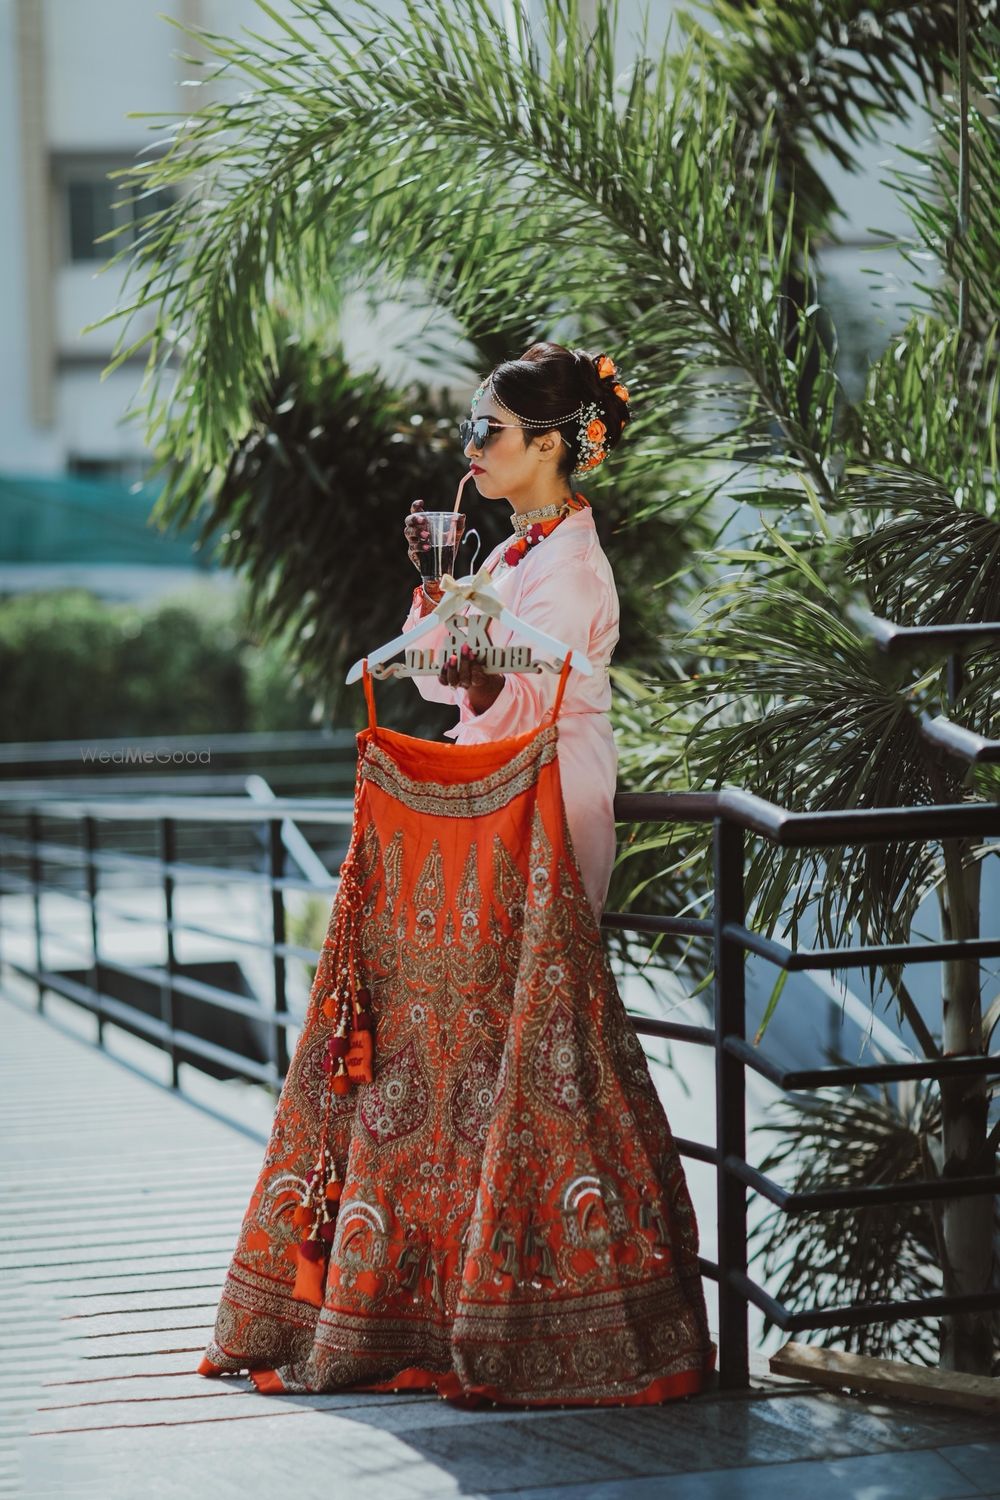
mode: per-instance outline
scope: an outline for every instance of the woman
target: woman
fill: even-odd
[[[715,1364],[700,1275],[697,1226],[682,1166],[646,1060],[606,959],[598,924],[613,857],[614,746],[608,721],[608,661],[617,637],[617,602],[610,568],[597,542],[588,504],[568,480],[601,462],[626,424],[628,396],[609,358],[546,343],[497,368],[477,391],[465,437],[483,495],[511,500],[517,539],[491,556],[497,588],[515,613],[571,646],[559,674],[485,674],[472,659],[450,659],[422,690],[460,707],[452,744],[408,736],[378,724],[371,673],[363,670],[369,725],[359,733],[354,826],[301,1033],[284,1082],[263,1166],[246,1212],[200,1372],[210,1377],[247,1370],[261,1393],[424,1390],[460,1406],[647,1405],[700,1392]],[[591,678],[571,671],[572,650],[583,650],[597,669]],[[405,523],[416,561],[422,529],[417,511]]]
[[[606,356],[602,374],[592,358],[554,344],[534,344],[521,358],[498,365],[472,401],[472,433],[465,449],[481,497],[510,503],[515,537],[502,541],[485,562],[498,593],[512,613],[581,651],[594,664],[593,676],[571,671],[561,710],[558,755],[567,822],[587,893],[598,921],[604,908],[616,847],[613,806],[617,774],[617,750],[608,714],[611,702],[609,663],[618,638],[619,605],[612,570],[598,539],[590,504],[571,485],[572,474],[592,469],[618,441],[628,417],[628,395]],[[445,734],[461,746],[513,736],[539,723],[553,701],[558,680],[551,674],[487,674],[468,656],[443,668],[439,680],[418,676],[414,680],[425,698],[459,705],[459,723]],[[412,562],[419,568],[421,539],[427,532],[416,500],[405,527]],[[404,631],[432,609],[441,589],[416,587]],[[500,647],[512,639],[510,632],[494,623],[490,640]],[[423,649],[435,649],[445,633],[444,627],[420,640]],[[551,426],[552,416],[568,416],[559,426]]]

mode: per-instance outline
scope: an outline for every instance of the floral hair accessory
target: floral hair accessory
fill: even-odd
[[[597,467],[608,455],[607,429],[600,405],[594,401],[578,406],[574,411],[558,416],[541,419],[525,418],[504,403],[494,388],[491,371],[481,382],[473,395],[469,410],[473,413],[481,397],[488,391],[500,406],[528,430],[535,429],[545,430],[562,427],[575,419],[579,421],[576,440],[577,462],[570,473],[579,475]],[[617,369],[613,360],[604,353],[592,361],[600,379],[607,380],[617,375]],[[613,388],[616,396],[627,404],[629,399],[626,387],[617,382]],[[625,420],[630,420],[630,414],[626,414]]]
[[[595,467],[605,459],[609,450],[607,446],[607,430],[605,424],[601,419],[601,411],[596,402],[592,402],[581,409],[581,417],[577,438],[578,460],[573,473],[585,472]]]

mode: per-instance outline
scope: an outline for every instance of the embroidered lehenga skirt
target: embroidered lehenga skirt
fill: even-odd
[[[698,1231],[684,1172],[639,1040],[623,1006],[570,843],[556,760],[560,691],[551,722],[518,737],[468,747],[425,741],[378,726],[366,667],[370,725],[360,732],[353,831],[304,1022],[279,1099],[265,1158],[243,1222],[200,1373],[211,1376],[247,1370],[261,1392],[427,1389],[461,1406],[649,1404],[697,1393],[715,1365],[698,1262]]]

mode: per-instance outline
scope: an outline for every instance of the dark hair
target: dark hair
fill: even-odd
[[[597,364],[602,355],[549,342],[539,342],[530,346],[520,358],[501,362],[492,371],[493,386],[500,401],[519,417],[541,421],[558,417],[594,401],[606,429],[606,445],[610,449],[615,447],[630,416],[628,405],[612,388],[622,380],[618,374],[598,375]],[[579,461],[578,433],[580,418],[576,417],[567,422],[552,421],[551,427],[559,431],[565,440],[557,466],[557,474],[567,478]],[[545,428],[535,427],[522,430],[525,448]]]

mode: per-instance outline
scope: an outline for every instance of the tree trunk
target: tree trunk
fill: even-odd
[[[944,1292],[949,1295],[985,1291],[992,1287],[994,1266],[994,1206],[991,1194],[945,1200],[942,1206]],[[985,1156],[988,1115],[987,1081],[984,1074],[977,1077],[941,1079],[943,1176],[956,1178],[989,1171]],[[956,960],[943,963],[943,1005],[942,1050],[944,1054],[976,1054],[983,1053],[980,965],[974,960]],[[962,861],[972,847],[971,841],[944,840],[946,878],[940,890],[944,940],[968,940],[979,936],[981,863],[975,858],[963,869]],[[939,1366],[949,1370],[990,1375],[992,1363],[992,1330],[989,1312],[979,1311],[942,1318]]]

